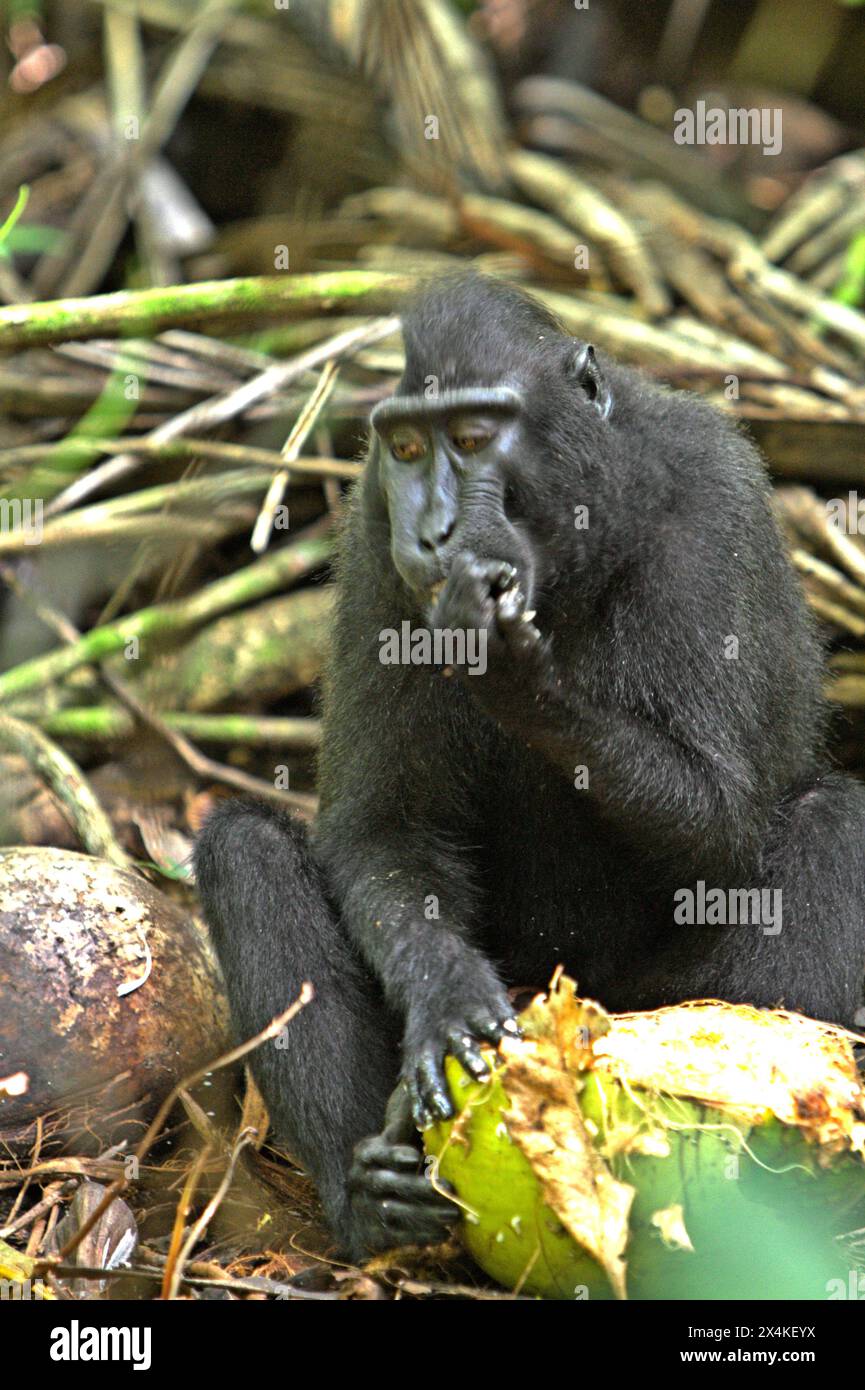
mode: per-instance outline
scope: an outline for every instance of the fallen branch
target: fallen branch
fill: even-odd
[[[91,338],[134,335],[153,336],[166,328],[218,322],[221,327],[263,317],[280,317],[342,312],[376,314],[389,312],[412,284],[412,277],[355,269],[315,274],[251,277],[127,291],[0,308],[0,353]]]

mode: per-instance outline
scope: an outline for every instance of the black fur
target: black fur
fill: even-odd
[[[430,395],[429,454],[419,464],[394,462],[386,433],[375,440],[345,528],[338,574],[339,597],[326,690],[320,817],[308,851],[302,831],[266,808],[233,802],[208,821],[197,851],[198,878],[240,1032],[256,1031],[311,978],[317,998],[290,1027],[288,1049],[258,1052],[257,1073],[277,1131],[312,1169],[341,1243],[356,1256],[401,1239],[434,1239],[454,1214],[421,1177],[395,1100],[385,1137],[352,1149],[383,1126],[386,1099],[400,1072],[419,1117],[447,1109],[440,1069],[446,1048],[479,1070],[477,1039],[498,1037],[511,1018],[504,985],[544,985],[557,963],[611,1010],[641,1009],[706,995],[790,1009],[848,1023],[860,1002],[865,959],[865,788],[829,769],[823,749],[822,654],[770,511],[768,482],[760,458],[735,425],[692,396],[659,390],[637,373],[603,359],[587,373],[587,355],[540,306],[500,283],[469,275],[427,287],[405,313],[406,369],[397,397]],[[480,628],[489,638],[486,675],[380,663],[380,633],[407,618],[416,626]],[[711,888],[782,889],[782,929],[674,925],[672,894],[699,881]],[[434,409],[442,392],[510,387],[525,404],[519,414],[493,421],[491,442],[465,461]],[[589,789],[574,789],[577,767],[588,769]],[[588,507],[588,528],[575,527],[575,508]]]

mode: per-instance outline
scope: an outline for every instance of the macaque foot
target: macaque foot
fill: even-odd
[[[348,1181],[351,1204],[352,1254],[360,1259],[402,1245],[435,1244],[446,1240],[460,1216],[460,1209],[447,1195],[444,1184],[433,1186],[429,1169],[419,1150],[406,1087],[400,1084],[390,1099],[384,1132],[357,1143]]]

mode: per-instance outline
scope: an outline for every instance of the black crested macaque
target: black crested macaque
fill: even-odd
[[[481,1076],[480,1046],[515,1026],[507,986],[544,986],[557,963],[611,1011],[646,1009],[701,996],[790,1008],[827,1021],[852,1022],[865,976],[865,786],[830,769],[824,748],[821,650],[771,512],[767,477],[758,454],[733,423],[693,396],[662,390],[569,337],[543,307],[507,285],[471,274],[428,284],[404,312],[405,369],[396,394],[373,409],[369,461],[348,513],[338,571],[339,598],[325,695],[320,816],[312,834],[268,807],[233,800],[212,814],[197,845],[197,878],[240,1034],[254,1034],[312,980],[316,999],[288,1026],[284,1049],[269,1045],[255,1053],[255,1071],[278,1135],[310,1168],[341,1246],[355,1258],[398,1243],[440,1239],[458,1212],[423,1176],[410,1122],[450,1112],[441,1062],[448,1051]],[[385,634],[470,629],[485,640],[485,663],[384,664]]]

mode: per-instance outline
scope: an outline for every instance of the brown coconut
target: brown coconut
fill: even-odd
[[[175,1083],[226,1049],[229,1018],[217,971],[203,933],[190,916],[137,873],[79,853],[46,847],[0,849],[0,1141],[19,1150],[30,1147],[39,1117],[44,1117],[43,1142],[80,1142],[86,1130],[103,1143],[136,1136]],[[4,1093],[2,1079],[20,1074],[27,1078]],[[153,961],[148,973],[145,938]]]

